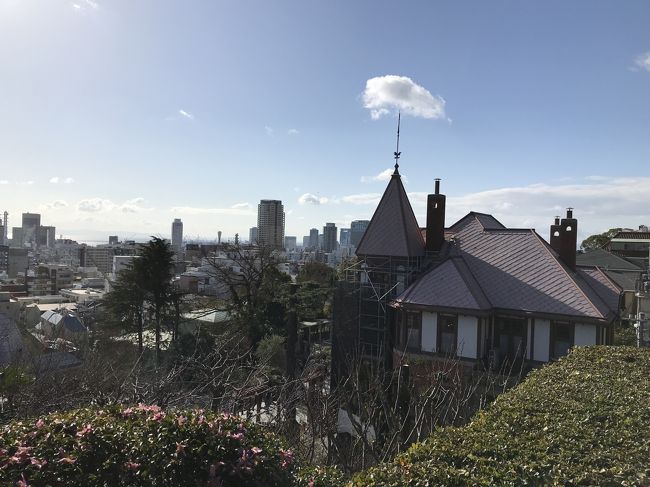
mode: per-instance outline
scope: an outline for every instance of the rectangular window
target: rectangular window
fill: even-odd
[[[495,325],[495,348],[498,349],[501,359],[506,359],[513,360],[519,358],[523,358],[526,346],[527,332],[527,319],[497,317]]]
[[[438,352],[446,354],[451,354],[455,353],[457,340],[457,329],[458,319],[456,315],[452,315],[438,314]]]
[[[551,348],[550,353],[552,358],[559,358],[568,354],[569,349],[574,345],[574,325],[567,322],[552,322],[551,329]]]
[[[420,351],[421,320],[421,313],[417,312],[407,312],[407,318],[406,343],[407,349]]]

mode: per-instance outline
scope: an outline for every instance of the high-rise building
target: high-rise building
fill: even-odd
[[[182,252],[183,230],[183,224],[181,220],[177,218],[173,220],[172,227],[172,238],[171,245],[174,252],[178,260],[182,259]]]
[[[337,228],[335,223],[326,223],[325,227],[323,227],[323,251],[327,253],[336,251],[337,245]]]
[[[353,247],[358,247],[359,243],[365,232],[370,222],[367,220],[357,220],[351,222],[350,245],[355,246]]]
[[[31,227],[35,228],[41,225],[41,214],[26,213],[22,213],[22,227],[23,229]]]
[[[340,230],[340,234],[339,243],[341,247],[346,247],[350,246],[350,243],[351,229],[347,228],[341,228]]]
[[[284,241],[284,248],[287,250],[295,250],[297,246],[297,237],[293,236],[285,236]]]
[[[310,237],[308,234],[307,236],[303,236],[302,245],[303,248],[305,249],[309,248],[310,244]]]
[[[119,239],[118,236],[109,236],[109,239],[108,244],[111,245],[116,245],[119,243]]]
[[[319,248],[319,233],[318,229],[314,228],[310,229],[310,240],[309,247],[313,250],[315,250]]]
[[[285,215],[283,205],[280,200],[262,200],[258,206],[258,241],[259,245],[279,249],[283,248],[284,240]]]
[[[249,244],[254,245],[258,244],[258,227],[251,227],[249,231]]]

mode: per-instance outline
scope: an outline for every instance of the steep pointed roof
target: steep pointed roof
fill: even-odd
[[[419,257],[425,255],[425,245],[415,216],[402,183],[397,167],[394,172],[369,224],[356,250],[356,255],[363,256]]]

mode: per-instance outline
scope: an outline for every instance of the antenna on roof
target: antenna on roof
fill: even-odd
[[[399,150],[400,125],[401,123],[401,112],[398,112],[398,118],[397,139],[396,150],[394,153],[395,164],[395,168],[394,175],[398,175],[399,174],[398,170],[399,166],[398,162],[400,157],[401,153]]]

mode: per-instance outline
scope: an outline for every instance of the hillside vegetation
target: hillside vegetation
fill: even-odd
[[[532,372],[522,384],[499,397],[488,410],[481,413],[466,427],[440,429],[426,441],[416,445],[392,462],[381,465],[357,475],[351,484],[357,486],[512,485],[650,485],[650,351],[628,347],[601,347],[577,348],[558,362]]]

